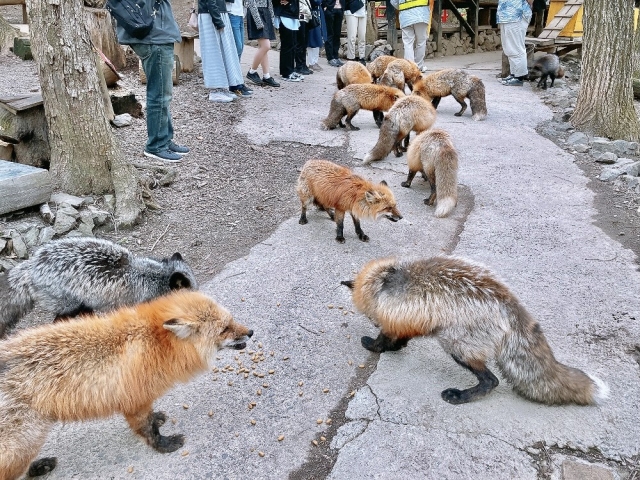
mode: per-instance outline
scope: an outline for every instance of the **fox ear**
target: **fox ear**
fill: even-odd
[[[377,202],[379,198],[379,195],[374,191],[365,191],[365,199],[367,203],[372,204]]]
[[[179,272],[174,272],[169,279],[169,286],[171,290],[176,290],[184,288],[192,288],[191,282],[183,273]]]
[[[383,179],[380,183],[381,185],[388,186],[387,182],[384,180]]]
[[[194,324],[183,320],[177,319],[172,319],[164,322],[163,327],[168,330],[174,333],[177,337],[181,339],[185,339],[197,332]]]
[[[350,289],[353,290],[354,286],[354,280],[348,280],[346,281],[341,281],[341,285],[345,285],[346,286]]]
[[[179,252],[175,252],[170,259],[170,261],[183,261],[183,258]]]

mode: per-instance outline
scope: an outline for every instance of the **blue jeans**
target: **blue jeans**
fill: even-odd
[[[157,45],[153,44],[132,44],[131,47],[141,60],[143,69],[147,80],[146,88],[147,100],[146,114],[148,139],[145,150],[150,153],[157,153],[167,150],[173,136],[173,130],[170,109],[170,104],[172,97],[172,74],[174,58],[174,43]]]
[[[244,45],[244,17],[236,15],[229,14],[229,18],[233,33],[234,38],[239,60],[240,60]]]

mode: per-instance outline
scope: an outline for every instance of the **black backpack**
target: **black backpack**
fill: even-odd
[[[130,36],[138,39],[142,39],[146,37],[153,27],[154,17],[147,12],[144,0],[108,0],[106,6],[107,10],[111,13],[112,17],[116,19],[118,26],[122,27]]]

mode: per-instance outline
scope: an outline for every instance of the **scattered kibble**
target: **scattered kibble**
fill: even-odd
[[[329,393],[329,389],[328,388],[324,388],[326,389],[323,389],[323,393]]]
[[[303,396],[303,392],[301,391],[299,391],[298,395],[301,396]]]
[[[328,307],[329,309],[333,309],[334,307],[334,305],[333,304],[329,304]]]
[[[351,397],[355,396],[356,392],[355,390],[354,390],[350,392],[348,396]]]
[[[348,360],[348,365],[351,365],[349,366],[353,365],[353,361],[352,360]]]
[[[256,392],[256,394],[260,396],[261,394],[262,396],[262,390],[260,389],[259,388]]]
[[[311,442],[314,446],[318,446],[318,441],[316,440],[312,440],[312,442]]]
[[[298,386],[303,386],[304,384],[304,382],[303,381],[299,381]]]
[[[128,473],[133,473],[134,469],[133,465],[132,467],[131,465],[127,470]]]
[[[263,346],[263,345],[260,341],[258,344],[258,348],[262,348]]]
[[[316,420],[316,423],[319,425],[323,423],[323,420],[319,418],[319,419]]]
[[[263,383],[263,388],[269,388],[269,384],[267,383]]]
[[[285,437],[284,435],[280,435],[278,438],[278,441],[283,441]]]
[[[332,419],[328,418],[325,421],[325,422],[327,425],[331,425],[332,421]]]
[[[271,369],[267,372],[270,374],[274,374],[275,372],[275,370],[273,369]]]
[[[228,386],[232,386],[233,384],[233,382],[232,381],[228,381]]]
[[[260,457],[264,457],[265,455],[265,453],[261,451],[259,451],[258,454]]]
[[[283,360],[288,360],[289,358],[289,356],[285,356],[284,358],[283,356]]]
[[[212,411],[211,409],[208,413],[208,416],[211,417],[214,415],[213,409]]]
[[[172,417],[171,421],[174,426],[177,422],[177,419],[173,418]]]
[[[362,369],[363,368],[365,368],[365,364],[359,364],[358,367]]]
[[[180,454],[184,457],[189,455],[189,451],[185,451],[187,450],[184,451]]]
[[[243,298],[242,296],[241,301],[244,302],[245,300],[244,296]]]
[[[182,406],[185,410],[189,408],[189,405],[185,404],[182,405]]]
[[[325,440],[326,442],[326,437],[322,436],[320,437],[320,441],[324,442]]]
[[[251,425],[256,425],[256,423],[257,423],[255,419],[251,419],[250,421]]]
[[[275,305],[278,307],[281,305],[279,302]]]
[[[272,351],[270,351],[269,354],[270,356],[274,356],[275,353]]]

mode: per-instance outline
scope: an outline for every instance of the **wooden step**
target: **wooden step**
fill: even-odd
[[[539,38],[556,38],[567,25],[578,11],[583,5],[583,0],[567,0],[564,5],[555,15],[549,24],[544,29],[538,37]]]

